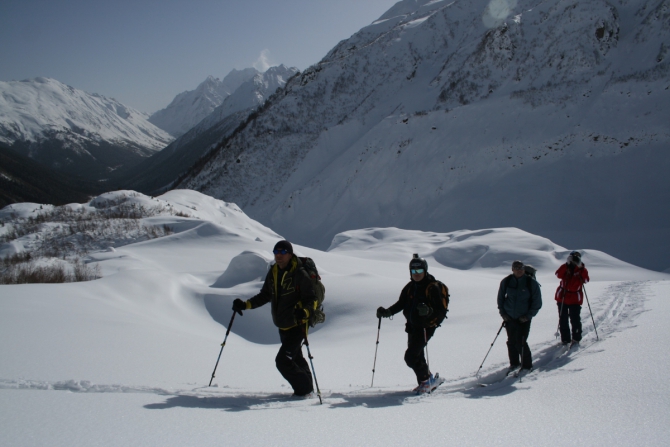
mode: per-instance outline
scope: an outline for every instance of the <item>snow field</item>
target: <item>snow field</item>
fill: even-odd
[[[451,445],[663,445],[668,433],[670,387],[664,379],[670,363],[667,353],[668,275],[642,270],[594,250],[582,250],[593,281],[586,287],[601,340],[596,341],[587,306],[582,311],[585,335],[580,347],[561,357],[554,334],[557,325],[553,272],[568,250],[546,239],[515,229],[464,230],[447,234],[389,229],[363,229],[339,235],[327,252],[295,245],[296,254],[315,258],[326,287],[326,323],[310,332],[310,345],[323,400],[289,400],[290,388],[273,366],[279,340],[267,306],[236,316],[211,388],[207,387],[231,314],[230,305],[235,297],[249,298],[259,290],[278,234],[250,220],[233,206],[190,191],[174,191],[159,198],[194,212],[172,235],[89,255],[100,266],[104,278],[82,284],[0,286],[0,394],[0,444],[9,446],[68,445],[290,445],[297,439],[321,445],[408,445],[417,443]],[[428,346],[431,369],[448,380],[431,396],[416,397],[407,391],[415,386],[413,373],[403,363],[406,340],[402,315],[381,322],[374,386],[370,389],[377,331],[376,307],[392,305],[408,278],[407,265],[414,251],[428,258],[430,272],[450,287],[451,313]],[[530,340],[536,370],[521,379],[499,380],[507,365],[504,330],[495,343],[478,379],[473,377],[500,326],[495,301],[498,286],[514,259],[531,260],[539,270],[544,306],[532,324]]]

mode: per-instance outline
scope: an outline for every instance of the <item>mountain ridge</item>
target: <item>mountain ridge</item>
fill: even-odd
[[[265,100],[285,85],[286,81],[298,72],[297,68],[288,68],[283,65],[268,68],[264,73],[258,73],[238,86],[235,91],[224,99],[222,103],[198,123],[160,152],[148,158],[136,166],[113,177],[114,183],[146,193],[162,192],[169,186],[201,157],[241,126],[252,112],[264,104]]]
[[[186,91],[176,95],[169,105],[165,108],[155,112],[149,117],[149,121],[158,127],[164,130],[176,138],[181,136],[187,132],[210,114],[243,84],[251,79],[259,73],[254,67],[241,70],[234,69],[221,80],[210,75],[192,91]]]
[[[82,175],[92,180],[99,180],[115,169],[133,164],[160,150],[173,139],[168,134],[147,121],[148,116],[117,101],[98,94],[91,94],[66,85],[54,79],[41,77],[29,80],[4,82],[0,81],[0,140],[14,150],[63,173]]]

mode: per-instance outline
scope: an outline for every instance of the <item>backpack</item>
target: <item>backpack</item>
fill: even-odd
[[[537,269],[535,268],[531,265],[524,265],[524,267],[525,275],[531,278],[536,281],[541,288],[541,285],[537,281],[536,276]],[[505,286],[505,290],[507,289],[509,282],[513,276],[515,275],[511,274],[506,278]]]
[[[427,286],[426,290],[427,294],[430,287],[437,287],[439,292],[439,297],[437,302],[432,302],[433,308],[433,314],[431,314],[432,319],[428,322],[430,327],[438,327],[446,317],[448,311],[449,299],[450,295],[449,294],[448,287],[440,281],[437,280]]]
[[[432,287],[437,287],[439,295],[436,301],[431,300],[426,303],[434,310],[431,314],[425,317],[418,317],[420,321],[417,323],[422,327],[428,328],[441,326],[440,325],[446,317],[448,311],[449,299],[450,295],[449,294],[448,288],[445,284],[438,280],[429,283],[426,289],[426,298],[431,298],[429,293]]]
[[[537,281],[536,276],[537,269],[535,268],[531,265],[524,265],[525,274],[533,279]]]
[[[308,257],[299,257],[303,267],[312,282],[316,297],[316,309],[310,309],[309,325],[313,327],[317,324],[324,322],[326,317],[323,308],[323,302],[325,298],[325,287],[321,281],[321,277],[319,276],[317,268],[313,260]]]

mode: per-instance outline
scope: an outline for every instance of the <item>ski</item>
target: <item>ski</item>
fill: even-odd
[[[436,373],[433,379],[433,383],[431,384],[430,389],[424,390],[423,391],[420,385],[412,390],[416,395],[421,395],[430,394],[436,389],[443,383],[445,382],[445,379],[439,376],[439,373]]]
[[[564,345],[565,351],[561,353],[559,357],[562,357],[568,355],[571,351],[573,347],[579,347],[579,342],[574,340],[572,341],[566,345]]]
[[[533,368],[528,369],[526,368],[522,368],[515,372],[513,377],[521,379],[534,370]]]

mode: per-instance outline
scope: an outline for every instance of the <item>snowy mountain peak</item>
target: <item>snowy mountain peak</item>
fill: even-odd
[[[222,80],[210,75],[192,91],[186,91],[177,95],[167,107],[154,113],[148,120],[152,123],[176,137],[181,136],[207,116],[242,84],[251,79],[259,73],[254,67],[241,70],[234,69]]]
[[[279,88],[284,87],[287,81],[300,71],[296,67],[289,68],[282,64],[280,65],[271,67],[263,73],[258,73],[252,78],[243,83],[217,107],[204,119],[193,128],[194,134],[200,133],[216,125],[230,116],[245,111],[249,112],[253,109],[261,105]]]
[[[17,152],[62,173],[86,178],[97,182],[108,177],[110,172],[133,165],[162,149],[173,139],[170,135],[147,121],[148,116],[113,99],[97,94],[90,94],[66,85],[53,79],[41,77],[32,80],[0,82],[0,143]]]
[[[0,141],[11,145],[17,141],[34,142],[48,138],[45,133],[64,133],[82,140],[100,140],[138,146],[150,151],[160,150],[171,140],[170,136],[147,121],[148,116],[117,101],[98,94],[90,94],[66,85],[54,79],[39,77],[31,80],[0,82]]]

